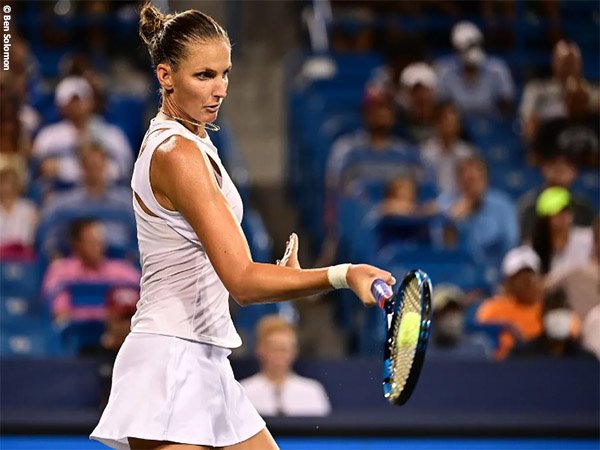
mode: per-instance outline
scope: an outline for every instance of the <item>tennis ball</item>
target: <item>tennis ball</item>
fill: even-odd
[[[402,317],[401,320],[398,333],[398,345],[405,347],[415,347],[417,344],[420,332],[421,318],[421,314],[414,312],[405,312]]]

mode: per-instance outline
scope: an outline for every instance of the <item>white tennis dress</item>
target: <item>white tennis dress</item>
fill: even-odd
[[[142,151],[135,164],[131,184],[133,190],[156,217],[149,215],[133,200],[142,267],[141,294],[132,323],[132,330],[120,350],[115,362],[110,397],[99,423],[90,437],[118,450],[130,450],[127,437],[219,447],[232,445],[248,439],[264,428],[265,423],[247,398],[241,386],[234,378],[228,358],[231,348],[240,347],[241,340],[230,317],[228,302],[229,294],[219,278],[193,229],[181,214],[162,208],[153,194],[150,182],[150,162],[157,147],[171,136],[180,135],[196,143],[198,147],[219,169],[218,183],[236,218],[241,222],[243,206],[238,192],[224,167],[209,137],[200,138],[177,122],[153,119],[142,143]]]

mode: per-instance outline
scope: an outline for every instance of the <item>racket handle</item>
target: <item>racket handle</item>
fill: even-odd
[[[376,279],[373,283],[371,287],[371,291],[373,295],[377,301],[380,308],[384,311],[385,302],[394,295],[387,283],[380,279]]]

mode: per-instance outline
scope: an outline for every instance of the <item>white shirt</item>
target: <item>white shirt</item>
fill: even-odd
[[[37,222],[37,214],[35,205],[31,201],[24,199],[18,199],[11,211],[7,211],[0,206],[0,244],[20,244],[28,247],[33,246],[35,234],[35,229]]]
[[[282,415],[289,416],[324,416],[329,414],[331,410],[330,403],[324,388],[318,381],[300,376],[296,374],[291,374],[279,390],[260,372],[241,381],[247,396],[261,415],[270,416]]]
[[[229,294],[213,267],[207,254],[193,228],[179,212],[165,209],[156,200],[150,182],[150,163],[154,152],[159,145],[170,137],[177,135],[183,136],[196,144],[199,152],[204,152],[218,167],[221,175],[218,179],[219,185],[237,220],[241,223],[243,212],[242,199],[222,164],[217,152],[209,137],[201,138],[192,133],[179,123],[172,121],[159,121],[153,119],[141,145],[143,150],[135,163],[131,185],[132,189],[141,199],[144,204],[155,216],[146,213],[134,197],[133,201],[142,269],[140,297],[131,327],[132,331],[173,336],[223,347],[236,348],[242,343],[231,319],[229,308]]]
[[[551,269],[548,275],[548,279],[554,279],[560,277],[577,266],[585,263],[590,259],[593,246],[593,233],[591,228],[587,227],[573,227],[570,233],[567,244],[563,250],[554,254],[551,263]]]
[[[59,162],[58,167],[58,179],[65,182],[76,183],[81,180],[81,173],[80,162],[77,150],[81,143],[80,131],[68,119],[63,121],[43,127],[34,141],[32,152],[33,157],[39,161],[51,158],[57,158]],[[99,142],[106,151],[109,158],[108,163],[108,174],[111,181],[129,178],[133,157],[131,148],[125,135],[119,127],[106,123],[103,119],[93,118],[89,126],[91,138]]]
[[[525,120],[534,114],[541,121],[547,121],[553,119],[561,118],[567,115],[564,90],[561,84],[555,78],[545,79],[546,80],[535,79],[528,82],[525,86],[519,109],[519,114],[522,120]],[[595,110],[600,94],[596,86],[590,86],[590,106]]]

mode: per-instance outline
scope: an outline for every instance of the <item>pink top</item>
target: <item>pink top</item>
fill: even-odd
[[[141,274],[133,265],[125,261],[108,259],[102,262],[96,270],[84,266],[78,258],[70,257],[54,261],[50,266],[44,277],[42,288],[44,298],[58,292],[53,298],[51,307],[54,316],[61,314],[68,314],[72,319],[81,320],[103,320],[106,312],[105,306],[89,306],[72,308],[70,292],[65,291],[57,291],[69,283],[87,282],[92,283],[126,283],[139,284]]]

